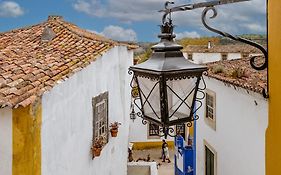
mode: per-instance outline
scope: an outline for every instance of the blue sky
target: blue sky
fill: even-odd
[[[137,41],[158,41],[157,37],[159,30],[158,26],[161,22],[161,14],[156,11],[162,9],[166,0],[0,0],[0,31],[2,32],[39,23],[46,20],[49,15],[59,15],[63,16],[65,20],[73,23],[83,28],[100,34],[110,38],[118,40]],[[218,17],[214,19],[210,20],[210,24],[222,30],[235,34],[264,34],[266,31],[266,0],[251,0],[250,2],[246,2],[218,7]],[[206,30],[201,23],[201,13],[203,9],[186,12],[179,12],[173,15],[174,23],[176,26],[175,33],[177,34],[177,38],[188,37],[215,36],[216,35]],[[203,0],[174,0],[177,5],[205,1]]]

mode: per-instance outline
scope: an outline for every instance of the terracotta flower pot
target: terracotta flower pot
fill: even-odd
[[[111,133],[112,138],[113,137],[117,137],[118,129],[111,129],[110,131]]]
[[[93,151],[93,155],[96,157],[100,156],[102,149],[103,148],[99,148],[95,147],[91,150]]]

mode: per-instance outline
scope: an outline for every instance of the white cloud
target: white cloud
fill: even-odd
[[[137,35],[135,31],[131,29],[125,29],[119,26],[115,26],[112,25],[105,27],[102,32],[92,31],[94,30],[88,30],[90,31],[97,34],[104,36],[107,38],[108,38],[119,41],[136,41],[137,39]]]
[[[18,3],[11,1],[5,1],[0,3],[0,17],[16,17],[20,16],[24,14],[24,10],[22,9]]]
[[[185,37],[192,38],[198,38],[201,36],[195,31],[191,31],[193,32],[184,31],[186,32],[178,33],[174,33],[176,34],[176,38],[178,39],[187,38]]]
[[[251,24],[245,24],[244,26],[250,30],[251,31],[260,33],[265,32],[265,30],[264,26],[263,26],[259,24],[253,23],[249,23]]]
[[[152,21],[160,23],[161,21],[161,13],[157,12],[164,7],[165,0],[92,0],[76,0],[75,4],[73,5],[76,10],[93,16],[111,18],[117,19],[123,22]],[[212,25],[220,29],[232,33],[243,33],[266,32],[266,0],[252,0],[252,1],[220,6],[217,7],[218,11],[218,17],[209,21]],[[203,26],[201,22],[201,14],[203,9],[199,9],[195,10],[182,12],[173,13],[174,24],[180,27],[190,27],[193,31],[196,27],[200,33],[208,31]],[[174,0],[176,5],[180,5],[192,2],[200,2],[204,0]],[[256,30],[253,25],[262,27],[260,29]]]

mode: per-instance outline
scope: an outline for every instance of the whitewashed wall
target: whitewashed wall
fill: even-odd
[[[142,123],[142,119],[138,117],[137,118],[134,122],[131,119],[130,124],[129,141],[130,142],[154,142],[163,141],[161,140],[165,138],[164,137],[160,138],[148,138],[148,124],[144,125]],[[166,140],[171,141],[175,140],[174,139],[173,137],[168,136]]]
[[[7,108],[3,108],[5,109],[0,109],[0,174],[7,175],[12,175],[12,110]]]
[[[67,80],[56,86],[49,92],[43,95],[42,105],[43,109],[42,134],[42,175],[75,175],[79,174],[84,175],[125,175],[127,172],[127,156],[128,142],[129,122],[130,94],[128,68],[132,63],[133,59],[133,51],[128,51],[126,47],[115,47],[96,60],[96,61],[71,77]],[[109,141],[103,149],[100,157],[97,157],[92,160],[91,150],[93,127],[92,97],[96,96],[106,91],[109,91],[109,123],[117,121],[122,123],[116,138],[109,137]]]
[[[213,62],[222,60],[221,53],[193,53],[193,62],[197,64],[199,64]],[[239,53],[228,53],[228,58],[227,58],[228,60],[237,59],[241,58],[241,54]],[[187,59],[188,58],[187,53],[184,53],[184,55]]]
[[[200,118],[197,123],[197,174],[205,174],[204,140],[214,148],[217,153],[217,175],[265,175],[265,134],[268,123],[268,102],[259,94],[248,91],[242,88],[236,88],[236,91],[232,86],[226,85],[220,81],[210,78],[205,77],[207,88],[215,92],[216,94],[216,129],[215,131],[205,123],[204,118],[205,104],[199,111]]]
[[[228,58],[226,59],[230,60],[243,58],[241,57],[243,56],[239,53],[228,53]]]

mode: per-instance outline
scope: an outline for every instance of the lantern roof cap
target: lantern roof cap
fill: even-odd
[[[173,24],[167,22],[160,26],[161,30],[161,34],[157,37],[161,38],[160,42],[152,47],[153,52],[151,58],[144,62],[140,64],[136,65],[130,67],[130,70],[135,71],[153,74],[174,74],[178,72],[191,74],[198,74],[202,75],[202,73],[208,69],[205,65],[201,65],[195,64],[186,59],[181,51],[183,47],[174,41],[175,35],[173,32]]]

